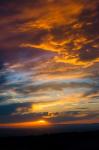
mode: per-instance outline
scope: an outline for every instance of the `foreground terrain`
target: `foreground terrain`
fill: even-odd
[[[54,149],[74,150],[72,149],[79,150],[89,150],[87,149],[94,150],[99,150],[99,131],[94,131],[90,132],[80,132],[64,133],[48,134],[36,136],[24,136],[8,137],[4,137],[0,138],[0,150],[5,150],[10,149],[17,150],[21,150],[44,149],[51,149],[56,148]]]

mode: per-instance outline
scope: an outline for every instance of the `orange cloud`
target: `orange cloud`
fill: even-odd
[[[41,41],[40,43],[30,42],[26,42],[19,45],[22,47],[28,47],[35,49],[40,49],[44,51],[56,52],[56,56],[52,59],[57,63],[58,62],[63,63],[67,63],[75,65],[84,66],[88,67],[89,66],[96,62],[99,62],[98,56],[98,50],[94,49],[99,45],[95,44],[94,43],[94,39],[89,37],[84,31],[87,27],[86,26],[86,22],[88,26],[89,25],[93,26],[93,22],[88,20],[90,19],[89,18],[84,21],[84,19],[80,20],[80,17],[85,9],[85,4],[86,6],[86,10],[90,10],[94,12],[91,15],[92,18],[94,13],[95,15],[97,1],[95,2],[87,3],[82,1],[74,0],[66,1],[62,0],[60,4],[59,0],[57,3],[54,1],[49,2],[47,1],[44,6],[42,6],[40,10],[37,11],[37,14],[41,13],[41,16],[38,15],[38,18],[34,21],[30,23],[29,23],[25,26],[24,24],[24,28],[32,30],[34,30],[34,34],[35,33],[35,29],[39,31],[40,30],[45,30],[47,31],[46,35],[42,35]],[[92,53],[92,51],[87,48],[85,48],[89,46],[93,47],[93,51],[95,51],[94,57],[91,57]]]
[[[28,112],[31,113],[36,112],[34,113],[41,112],[62,112],[72,110],[77,106],[75,105],[78,105],[80,101],[80,94],[73,94],[70,96],[68,96],[68,94],[66,99],[64,94],[64,96],[61,96],[61,98],[62,100],[51,101],[47,102],[49,101],[41,102],[40,102],[33,104],[31,108],[29,108]]]
[[[54,27],[55,26],[60,26],[64,24],[64,25],[69,24],[75,21],[77,16],[78,16],[84,7],[84,4],[81,2],[79,2],[75,0],[64,1],[64,0],[56,2],[54,1],[48,1],[44,0],[43,2],[39,1],[42,3],[40,9],[39,7],[38,12],[36,7],[30,7],[29,9],[27,8],[24,10],[22,14],[26,17],[27,15],[30,16],[35,16],[35,18],[38,18],[32,21],[30,21],[24,24],[20,29],[22,31],[30,30],[34,28],[46,29],[48,30]]]

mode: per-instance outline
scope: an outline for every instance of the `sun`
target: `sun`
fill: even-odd
[[[47,121],[43,120],[40,120],[37,122],[41,123],[45,123]]]
[[[42,125],[48,125],[48,122],[45,120],[39,120],[35,122],[37,123],[35,124]]]

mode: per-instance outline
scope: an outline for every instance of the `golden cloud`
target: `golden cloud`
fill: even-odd
[[[44,51],[56,52],[56,56],[54,57],[54,61],[57,62],[69,63],[71,64],[83,66],[87,66],[91,65],[95,62],[98,62],[99,59],[97,58],[98,50],[98,44],[95,44],[94,39],[90,38],[87,34],[84,33],[84,30],[86,30],[86,23],[88,27],[89,25],[93,26],[93,22],[89,20],[89,18],[84,21],[84,19],[80,20],[80,18],[84,11],[89,10],[91,9],[92,13],[93,12],[91,15],[92,18],[94,14],[95,16],[97,0],[96,2],[87,3],[84,1],[73,0],[67,1],[62,0],[61,2],[59,1],[47,1],[39,10],[38,8],[37,14],[33,13],[36,15],[37,19],[28,23],[23,25],[22,29],[24,30],[25,28],[25,32],[29,30],[34,30],[35,33],[35,29],[39,31],[40,30],[45,30],[47,31],[46,35],[42,35],[40,43],[30,42],[31,43],[27,42],[20,44],[21,47],[26,47],[35,49],[40,49]],[[85,48],[89,46],[90,47],[91,46],[95,52],[94,57],[92,57],[92,61],[90,63],[92,50]],[[86,6],[86,10],[85,9],[85,4]],[[86,54],[87,55],[89,56],[87,58]],[[84,60],[83,56],[84,57],[86,58]],[[39,40],[39,35],[38,38]]]

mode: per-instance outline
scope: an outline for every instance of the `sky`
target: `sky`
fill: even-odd
[[[56,125],[65,124],[86,124],[99,123],[99,1],[97,0],[27,0],[0,0],[0,127],[24,127]]]

